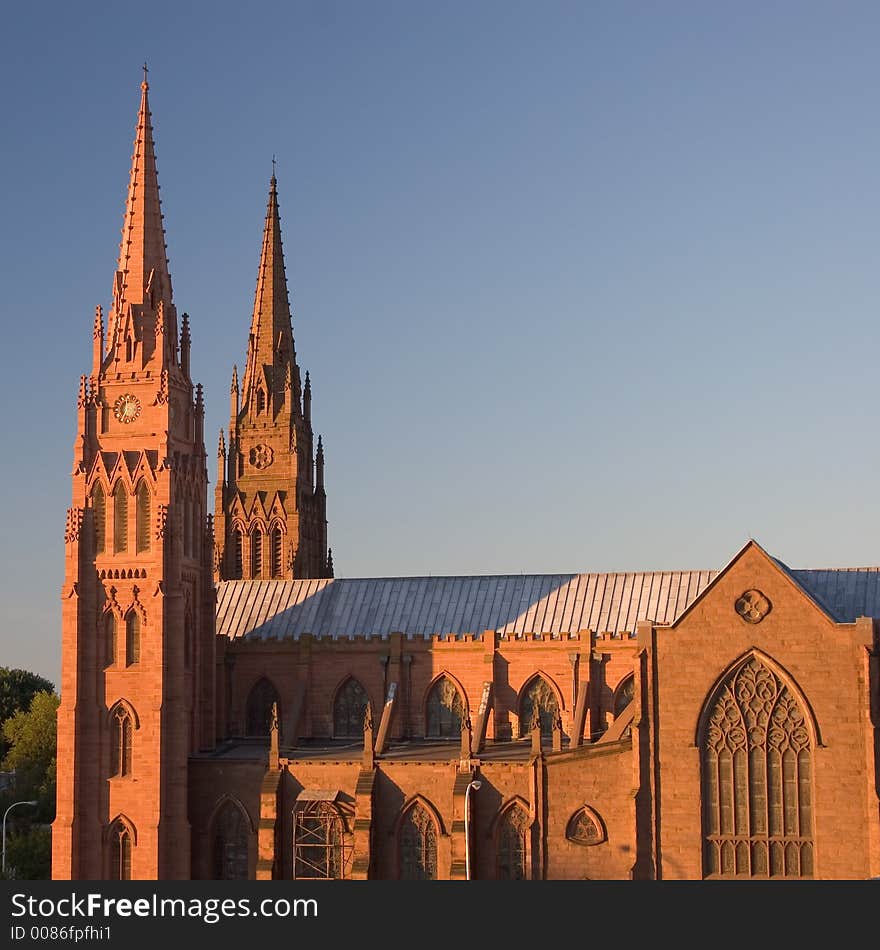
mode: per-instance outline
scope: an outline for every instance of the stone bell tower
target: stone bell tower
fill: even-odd
[[[208,511],[203,394],[190,377],[190,331],[187,313],[178,320],[167,259],[145,66],[118,261],[107,323],[99,306],[94,317],[92,370],[80,381],[72,479],[72,504],[67,516],[63,589],[61,703],[58,714],[58,769],[52,869],[54,879],[185,879],[190,877],[190,832],[187,814],[187,764],[190,753],[213,746],[214,642],[213,535]]]
[[[307,372],[303,386],[295,350],[282,245],[276,176],[272,173],[245,368],[240,387],[237,368],[233,367],[228,446],[221,431],[218,449],[218,472],[215,493],[215,522],[217,541],[215,580],[320,578],[333,576],[332,557],[327,545],[326,497],[324,487],[324,453],[320,436],[314,446],[311,418],[311,383]]]

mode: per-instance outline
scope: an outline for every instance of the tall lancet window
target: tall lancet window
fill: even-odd
[[[262,577],[263,563],[263,533],[259,527],[255,527],[251,537],[251,576],[256,579]]]
[[[704,861],[704,877],[809,878],[813,876],[813,792],[811,732],[801,703],[781,678],[754,654],[726,676],[713,695],[701,731]]]
[[[399,877],[403,880],[433,880],[437,878],[437,830],[434,820],[425,807],[416,801],[407,811],[402,820],[399,831]]]
[[[118,704],[111,713],[110,729],[111,735],[110,748],[111,754],[110,775],[114,777],[121,777],[131,775],[132,769],[133,722],[131,715],[123,705]]]
[[[131,880],[132,837],[130,831],[122,820],[116,820],[109,830],[109,879],[114,880]]]
[[[150,551],[150,535],[151,501],[150,492],[145,482],[141,480],[136,497],[136,549],[138,553]]]
[[[131,610],[126,617],[126,665],[132,665],[138,663],[140,659],[140,636],[141,618],[136,610]]]
[[[92,503],[95,525],[96,553],[101,554],[105,553],[106,541],[106,500],[104,491],[100,483],[96,483],[92,492]]]
[[[116,663],[117,659],[117,619],[113,610],[108,610],[104,617],[104,651],[105,665],[110,666]]]
[[[428,696],[426,706],[426,735],[430,737],[459,737],[461,730],[461,725],[465,712],[463,700],[457,688],[449,678],[444,676],[435,683]]]
[[[241,579],[243,576],[243,535],[240,529],[236,528],[233,533],[233,556],[234,560],[233,567],[233,575],[235,579]]]
[[[114,502],[114,552],[119,553],[128,551],[128,495],[124,485],[120,480],[117,484],[113,494]]]
[[[283,568],[282,557],[282,531],[280,527],[276,525],[272,530],[271,539],[271,577],[276,578],[281,577]]]

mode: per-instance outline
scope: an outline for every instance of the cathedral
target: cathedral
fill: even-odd
[[[866,879],[880,877],[880,568],[792,569],[751,540],[714,570],[635,573],[335,578],[328,537],[322,444],[313,437],[310,379],[298,366],[283,255],[278,183],[271,177],[244,371],[231,367],[230,416],[218,442],[213,511],[209,509],[204,390],[190,376],[190,317],[177,311],[168,267],[145,71],[110,309],[94,312],[92,369],[80,381],[62,593],[62,656],[52,873],[54,880],[316,879],[531,880]]]

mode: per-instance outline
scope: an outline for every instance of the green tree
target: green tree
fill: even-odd
[[[57,709],[61,700],[53,691],[39,691],[34,694],[27,709],[17,711],[2,724],[2,734],[9,748],[2,762],[2,770],[15,773],[12,784],[0,797],[0,808],[4,812],[13,802],[36,800],[36,806],[19,806],[9,814],[6,828],[7,870],[19,879],[46,879],[50,877],[51,846],[50,824],[55,814]]]
[[[0,667],[0,726],[18,712],[28,710],[34,695],[42,691],[54,693],[55,689],[54,684],[39,675],[23,669]],[[8,744],[5,738],[0,733],[0,761],[8,753]]]

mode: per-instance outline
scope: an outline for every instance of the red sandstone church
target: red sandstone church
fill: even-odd
[[[92,368],[80,384],[63,592],[63,647],[53,874],[55,879],[650,879],[765,878],[863,879],[880,876],[880,569],[791,570],[751,540],[720,570],[698,572],[334,579],[327,539],[322,446],[313,442],[309,382],[297,365],[284,267],[276,179],[271,180],[247,357],[241,382],[233,368],[229,432],[220,438],[213,516],[208,511],[203,390],[191,380],[189,318],[176,310],[167,262],[145,76],[111,310],[94,315]]]

